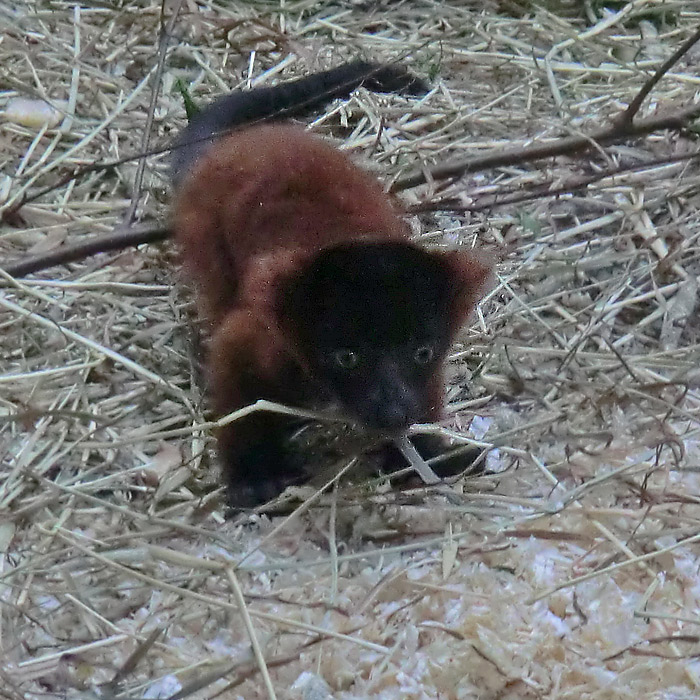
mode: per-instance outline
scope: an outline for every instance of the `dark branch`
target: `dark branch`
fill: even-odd
[[[84,243],[64,246],[49,253],[36,255],[0,266],[6,273],[14,277],[22,277],[53,266],[65,264],[86,258],[95,254],[164,240],[170,236],[169,229],[157,224],[149,223],[116,230],[103,236],[98,236]]]
[[[476,198],[472,204],[466,204],[457,196],[451,196],[420,202],[408,207],[408,212],[412,214],[431,211],[476,212],[491,210],[497,207],[508,206],[545,197],[551,198],[585,189],[590,185],[605,179],[620,175],[685,161],[700,159],[700,150],[691,152],[649,160],[602,170],[592,175],[573,178],[559,187],[554,187],[552,181],[544,181],[531,184],[525,188],[511,189],[503,189]]]
[[[661,114],[621,126],[616,124],[596,130],[586,135],[565,137],[541,144],[501,150],[493,153],[458,160],[429,170],[430,176],[436,180],[461,177],[468,173],[473,173],[508,165],[509,166],[564,155],[575,155],[603,146],[666,129],[680,129],[687,126],[688,121],[700,114],[700,104],[693,104],[677,110],[668,110]],[[426,182],[426,173],[419,171],[399,179],[391,187],[392,193],[418,186]]]

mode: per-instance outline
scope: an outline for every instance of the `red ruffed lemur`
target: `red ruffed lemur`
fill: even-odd
[[[399,208],[379,182],[329,143],[282,119],[308,112],[361,86],[375,91],[423,94],[425,84],[400,67],[358,61],[282,85],[227,94],[196,115],[177,141],[173,153],[174,212],[172,222],[186,276],[195,288],[199,316],[208,324],[207,381],[213,409],[218,417],[262,398],[295,406],[334,407],[364,427],[390,436],[402,433],[413,423],[439,420],[443,403],[443,363],[453,338],[485,291],[491,275],[490,265],[470,252],[430,250],[413,243]],[[304,477],[289,457],[286,441],[292,418],[268,412],[254,412],[218,430],[218,451],[227,479],[231,505],[244,507],[269,499]],[[436,454],[434,440],[415,443],[426,458]]]

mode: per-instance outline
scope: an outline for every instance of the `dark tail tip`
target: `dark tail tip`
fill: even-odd
[[[430,88],[429,84],[399,64],[384,65],[367,62],[367,78],[362,82],[366,88],[376,92],[405,94],[418,96],[426,94]]]

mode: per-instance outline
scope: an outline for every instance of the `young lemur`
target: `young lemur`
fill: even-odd
[[[469,252],[427,250],[409,241],[409,227],[379,182],[330,144],[299,127],[278,120],[308,112],[361,86],[375,91],[423,94],[426,85],[402,68],[359,61],[278,86],[228,94],[195,116],[176,144],[171,168],[175,190],[173,226],[186,274],[195,287],[199,315],[211,325],[206,372],[213,406],[218,417],[262,398],[296,406],[335,406],[365,427],[394,436],[413,423],[439,420],[443,403],[442,365],[452,340],[484,292],[490,277],[490,266]],[[303,477],[293,465],[284,446],[291,419],[269,412],[255,412],[218,430],[218,450],[226,473],[232,506],[247,506],[266,500]]]

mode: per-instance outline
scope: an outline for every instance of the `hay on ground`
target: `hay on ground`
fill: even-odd
[[[695,159],[630,167],[697,150],[697,128],[607,146],[585,157],[564,157],[470,174],[449,185],[431,182],[401,195],[410,204],[451,196],[464,210],[421,213],[414,221],[421,240],[492,246],[501,258],[497,283],[451,358],[449,431],[490,447],[489,474],[460,480],[446,499],[443,488],[400,492],[380,486],[341,486],[287,517],[258,515],[225,521],[190,350],[191,299],[177,282],[172,248],[165,244],[106,254],[19,280],[3,275],[0,292],[0,597],[0,695],[9,698],[90,697],[303,698],[690,699],[700,697],[700,583],[698,573],[700,497],[698,276],[700,272],[700,173]],[[7,218],[0,235],[0,260],[15,259],[109,231],[127,218],[166,220],[168,193],[162,156],[68,179],[77,167],[117,160],[166,143],[185,121],[177,79],[201,102],[224,91],[302,75],[357,55],[409,63],[435,87],[423,100],[358,92],[314,119],[312,129],[333,138],[387,180],[455,158],[597,128],[621,113],[653,70],[700,24],[700,11],[693,0],[593,3],[549,2],[192,2],[149,2],[82,5],[54,1],[6,3],[0,11],[1,108],[17,97],[50,104],[47,123],[16,101],[0,128],[0,202],[5,210],[41,188],[56,187]],[[698,45],[656,86],[641,113],[699,100]],[[569,192],[498,206],[498,199],[540,185],[550,190],[620,166],[628,170]],[[159,29],[165,22],[176,39],[159,55]]]

